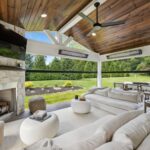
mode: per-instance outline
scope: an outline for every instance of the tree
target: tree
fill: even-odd
[[[144,71],[142,70],[149,71],[150,69],[150,57],[145,57],[143,61],[137,66],[136,70],[139,70]],[[150,73],[148,74],[149,76],[150,74]]]
[[[84,71],[86,72],[87,71],[88,72],[93,71],[93,66],[92,62],[87,61],[84,67]],[[92,78],[94,76],[90,73],[85,73],[81,76],[84,78]]]
[[[28,69],[32,69],[33,63],[33,56],[29,54],[26,54],[25,59],[25,68]],[[27,81],[30,80],[30,76],[31,74],[30,73],[26,73],[26,79]]]
[[[76,71],[84,71],[84,67],[86,63],[86,61],[83,61],[79,60],[81,61],[76,60],[75,64],[74,62],[73,70]],[[82,79],[82,73],[75,73],[74,75],[74,79]]]
[[[65,58],[62,58],[61,61],[61,69],[64,71],[72,71],[73,70],[74,62],[73,60]],[[71,73],[63,73],[62,75],[62,79],[69,80],[73,78],[73,74]]]
[[[49,69],[53,71],[61,71],[61,63],[60,59],[59,59],[55,57],[51,63],[49,65]],[[60,80],[61,78],[61,74],[59,73],[51,73],[50,75],[50,79],[56,80]]]
[[[46,70],[47,68],[45,60],[46,58],[47,57],[43,56],[37,55],[39,56],[36,56],[34,61],[33,66],[32,68],[36,70],[36,69],[39,70]],[[32,80],[44,80],[48,79],[48,74],[40,73],[33,73],[31,76]]]

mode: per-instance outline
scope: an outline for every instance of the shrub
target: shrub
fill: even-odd
[[[66,87],[72,87],[72,82],[70,81],[66,81],[63,86]]]
[[[33,87],[33,82],[29,81],[27,82],[25,82],[25,88],[29,88]]]

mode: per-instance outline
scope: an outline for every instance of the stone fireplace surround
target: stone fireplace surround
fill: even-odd
[[[1,69],[0,70],[0,98],[4,98],[7,99],[7,97],[8,97],[8,101],[10,101],[10,96],[9,98],[7,94],[8,92],[15,93],[12,96],[12,100],[14,100],[13,104],[13,109],[17,115],[18,115],[24,111],[24,107],[25,89],[24,85],[25,79],[25,71],[21,70],[17,69],[19,70]],[[0,66],[16,67],[17,65],[17,63],[21,63],[23,66],[24,68],[25,64],[24,61],[17,60],[3,57],[0,56]],[[6,95],[5,93],[3,92],[6,92]]]

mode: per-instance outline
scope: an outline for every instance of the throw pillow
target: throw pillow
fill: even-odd
[[[98,130],[97,128],[97,132],[98,132],[100,128],[101,131],[101,128],[106,131],[106,137],[107,141],[110,141],[112,137],[116,130],[126,123],[138,116],[143,112],[140,110],[133,110],[135,111],[131,111],[123,113],[119,115],[118,115],[110,120],[106,121],[103,125],[102,124]]]
[[[127,92],[123,92],[115,90],[110,90],[112,91],[108,91],[108,97],[112,98],[118,100],[116,99],[127,101],[134,103],[139,103],[141,100],[141,93],[136,92],[138,93]]]
[[[144,139],[150,132],[150,114],[143,114],[134,119],[129,122],[116,131],[113,137],[113,141],[123,142],[124,144],[124,141],[127,143],[131,144],[132,143],[133,148],[136,149],[141,143]],[[122,140],[121,136],[126,138],[126,140]]]

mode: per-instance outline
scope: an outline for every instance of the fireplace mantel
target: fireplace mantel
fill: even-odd
[[[12,82],[8,83],[1,83],[0,86],[0,90],[5,90],[10,89],[17,88],[17,82]]]
[[[6,70],[10,71],[8,70],[13,71],[25,71],[25,69],[19,67],[13,66],[8,66],[0,65],[0,70]]]

